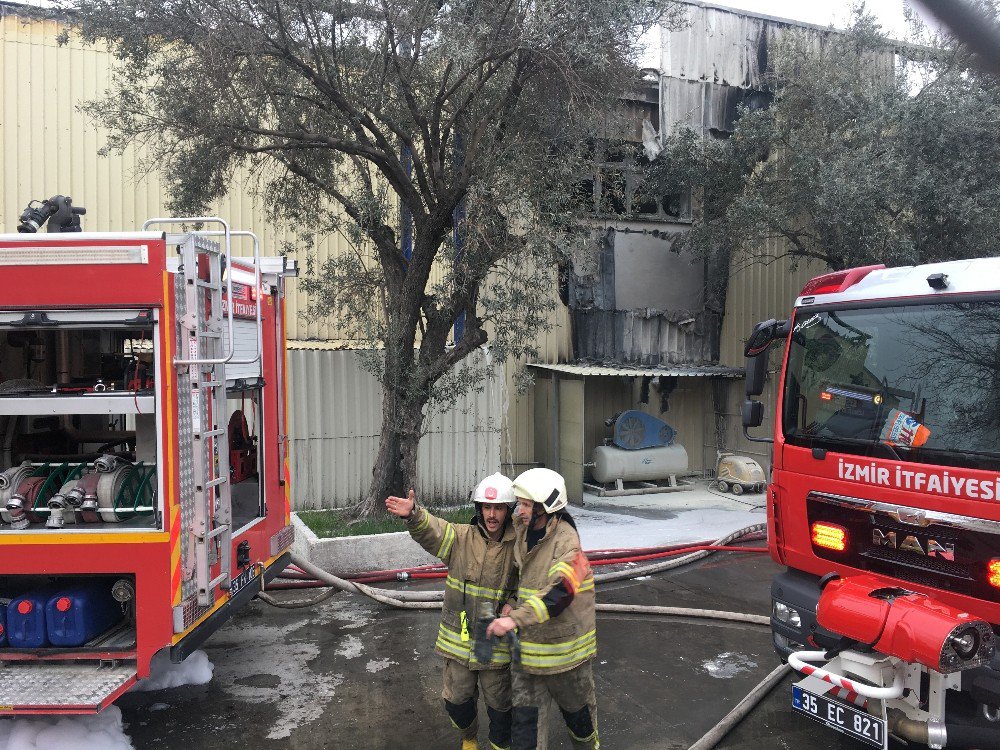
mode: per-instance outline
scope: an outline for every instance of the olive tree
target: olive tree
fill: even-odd
[[[493,362],[529,354],[551,308],[554,270],[562,257],[586,241],[572,187],[586,169],[587,139],[613,131],[618,99],[636,79],[637,40],[644,29],[680,14],[665,0],[66,0],[83,41],[108,45],[120,62],[107,95],[87,108],[111,132],[110,149],[140,144],[166,179],[174,211],[193,215],[227,193],[234,170],[248,170],[259,178],[256,187],[276,218],[298,224],[313,238],[339,231],[354,250],[314,267],[305,286],[312,295],[312,314],[333,314],[345,333],[369,353],[362,360],[380,378],[384,393],[382,429],[371,489],[361,509],[370,513],[387,493],[400,492],[415,481],[417,448],[429,406],[449,404],[484,378],[483,361],[469,356],[489,341]]]

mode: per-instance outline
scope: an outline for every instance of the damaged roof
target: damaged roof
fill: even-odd
[[[720,365],[670,365],[659,367],[631,367],[626,365],[564,364],[531,363],[527,366],[539,369],[559,372],[570,375],[585,376],[650,377],[710,377],[735,379],[744,377],[744,370]]]

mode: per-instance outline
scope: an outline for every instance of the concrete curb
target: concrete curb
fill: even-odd
[[[407,532],[319,539],[299,517],[297,513],[291,513],[292,523],[295,528],[294,554],[329,572],[340,575],[348,575],[370,571],[407,568],[441,562],[427,553],[415,543]]]

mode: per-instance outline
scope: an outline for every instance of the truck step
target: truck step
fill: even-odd
[[[86,714],[97,713],[109,705],[135,683],[137,675],[135,662],[105,662],[68,664],[36,663],[3,663],[0,667],[0,715],[68,713],[66,714]]]

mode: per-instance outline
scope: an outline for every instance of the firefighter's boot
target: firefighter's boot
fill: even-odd
[[[510,750],[511,746],[512,724],[513,712],[510,710],[503,711],[487,706],[487,712],[490,720],[489,733],[490,750]]]
[[[475,697],[460,704],[455,704],[445,699],[446,710],[452,723],[462,734],[461,750],[477,750],[478,721]]]
[[[561,710],[571,739],[571,744],[574,750],[599,750],[600,746],[596,721],[590,706],[585,706],[578,711],[572,712]]]

